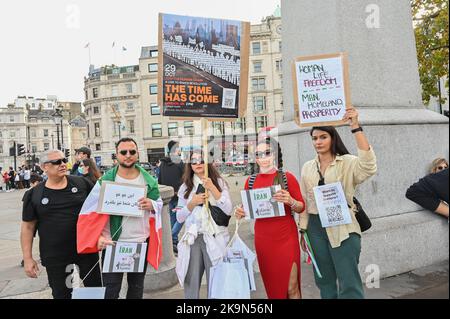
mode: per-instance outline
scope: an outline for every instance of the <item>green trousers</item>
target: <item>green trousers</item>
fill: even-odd
[[[322,299],[364,299],[364,292],[361,277],[358,268],[360,252],[361,252],[361,239],[359,234],[351,233],[349,238],[342,242],[340,247],[332,248],[329,241],[326,231],[321,225],[319,215],[310,214],[307,233],[310,240],[311,246],[317,262],[322,278],[318,277],[314,270],[315,282],[320,291]]]

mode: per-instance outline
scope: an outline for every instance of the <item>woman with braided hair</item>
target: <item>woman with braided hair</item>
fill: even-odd
[[[278,143],[273,138],[265,137],[258,141],[256,152],[256,161],[258,165],[259,173],[250,177],[245,184],[245,189],[265,188],[278,184],[282,184],[282,190],[278,191],[273,197],[276,201],[284,204],[286,216],[255,220],[255,247],[259,265],[266,292],[269,299],[301,299],[301,287],[300,250],[298,231],[293,213],[301,214],[305,207],[299,184],[294,175],[288,172],[282,172],[283,165],[281,149]],[[235,214],[238,220],[246,215],[242,208],[237,208]]]

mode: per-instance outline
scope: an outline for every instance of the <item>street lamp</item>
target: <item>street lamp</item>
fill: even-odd
[[[62,129],[62,124],[63,114],[62,116],[61,111],[58,107],[52,115],[54,118],[55,123],[57,127],[57,146],[58,150],[61,150],[61,145],[59,137],[59,125],[60,127],[60,124]]]

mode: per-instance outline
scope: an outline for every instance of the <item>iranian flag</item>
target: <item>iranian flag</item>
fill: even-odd
[[[98,240],[109,220],[111,225],[119,223],[120,230],[121,228],[122,217],[96,213],[100,196],[101,185],[102,181],[115,181],[118,168],[115,167],[104,175],[96,184],[85,201],[80,212],[77,225],[77,249],[78,253],[83,254],[94,253],[98,252],[97,245]],[[144,177],[147,187],[147,197],[151,200],[156,214],[152,214],[149,220],[150,230],[150,235],[147,256],[147,262],[157,270],[162,259],[162,224],[161,215],[163,202],[160,196],[157,181],[146,171],[141,167],[137,165],[136,166]],[[116,232],[111,232],[111,235],[115,235],[112,239],[116,242],[120,236],[120,232],[116,234]]]

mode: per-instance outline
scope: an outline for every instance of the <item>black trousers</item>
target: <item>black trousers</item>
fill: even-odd
[[[128,288],[126,296],[126,299],[143,299],[144,282],[147,269],[147,249],[146,254],[146,259],[144,265],[144,271],[141,273],[127,273],[127,278]],[[119,297],[122,284],[123,277],[124,273],[103,273],[103,281],[106,288],[105,299],[118,299]],[[105,251],[103,251],[102,258],[104,260]]]
[[[72,264],[78,265],[81,279],[82,281],[97,262],[95,267],[83,283],[85,287],[101,287],[101,279],[100,266],[98,262],[99,258],[98,254],[86,254],[84,255],[79,255],[73,262],[73,263],[57,265],[53,266],[51,265],[46,266],[49,285],[52,290],[53,299],[72,299],[72,279],[73,267],[69,267]]]

